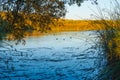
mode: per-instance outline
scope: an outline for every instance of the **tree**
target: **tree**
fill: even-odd
[[[12,39],[16,40],[17,39],[19,43],[24,38],[24,34],[26,31],[30,31],[34,29],[35,29],[34,27],[29,24],[26,23],[26,20],[28,20],[33,23],[38,23],[39,27],[39,31],[43,32],[47,30],[50,30],[49,24],[52,23],[54,23],[54,20],[56,20],[60,18],[65,16],[66,12],[65,4],[70,4],[68,5],[77,4],[79,7],[83,1],[86,1],[84,0],[0,0],[0,25],[2,25],[1,29],[0,27],[1,35],[2,33],[6,34],[10,34],[12,35]],[[3,39],[2,35],[1,37],[0,35],[1,39]],[[3,26],[3,22],[5,23]],[[95,1],[97,0],[92,0]]]

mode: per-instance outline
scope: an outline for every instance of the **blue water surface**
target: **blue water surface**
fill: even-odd
[[[36,36],[38,37],[33,36],[25,38],[26,42],[26,44],[25,45],[19,44],[20,45],[15,45],[15,41],[10,41],[12,42],[3,41],[7,43],[2,43],[1,41],[1,45],[5,46],[5,48],[1,47],[0,50],[0,80],[94,80],[102,69],[105,64],[105,61],[104,54],[98,50],[95,46],[98,41],[96,37],[98,35],[94,32],[90,31],[85,31],[87,32],[67,32],[57,33],[41,36]],[[13,47],[11,47],[8,45],[5,44],[8,43],[11,45],[13,45]]]

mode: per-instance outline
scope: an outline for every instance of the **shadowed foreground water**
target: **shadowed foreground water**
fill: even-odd
[[[98,42],[97,41],[95,37],[96,36],[95,32],[88,31],[86,32],[66,32],[57,34],[45,35],[47,36],[32,37],[26,38],[26,45],[13,45],[13,48],[9,49],[0,48],[0,80],[94,80],[95,76],[96,78],[97,76],[102,69],[105,63],[104,54],[100,53],[99,50],[91,48],[91,47],[95,45],[94,42]],[[14,44],[14,42],[9,42],[12,44]],[[10,46],[5,46],[8,47]],[[92,49],[87,49],[90,48]]]

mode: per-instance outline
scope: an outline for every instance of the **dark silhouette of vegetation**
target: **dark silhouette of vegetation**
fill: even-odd
[[[33,22],[31,23],[38,22],[39,22],[40,27],[40,31],[42,31],[42,32],[46,30],[47,29],[49,29],[49,23],[53,22],[54,19],[57,19],[64,16],[66,12],[65,5],[63,1],[53,0],[1,0],[0,4],[1,8],[1,16],[2,20],[6,22],[8,24],[5,24],[3,28],[6,34],[6,32],[7,32],[13,36],[13,39],[17,40],[16,39],[20,42],[24,37],[25,30],[26,31],[33,30],[32,26],[30,26],[27,24],[25,24],[25,20],[27,19],[31,21]]]
[[[110,9],[103,9],[101,10],[98,6],[98,10],[100,14],[99,15],[95,15],[100,19],[102,20],[94,22],[94,26],[95,25],[97,26],[98,24],[101,25],[101,26],[103,30],[99,31],[98,30],[99,35],[98,37],[100,40],[99,47],[102,48],[103,53],[104,51],[105,56],[107,59],[107,67],[103,70],[98,78],[100,79],[98,80],[120,80],[120,75],[119,77],[120,71],[120,49],[119,51],[120,45],[119,47],[120,43],[120,3],[116,0],[114,0],[112,6],[112,8]]]
[[[38,31],[44,32],[48,30],[52,30],[51,29],[49,25],[49,24],[53,23],[52,24],[60,18],[65,16],[66,12],[66,10],[65,5],[67,4],[71,5],[73,4],[77,4],[78,6],[82,5],[80,4],[86,0],[0,0],[0,25],[2,25],[2,27],[0,28],[2,32],[0,34],[1,35],[0,38],[3,39],[2,35],[3,36],[4,36],[8,34],[8,32],[10,36],[11,35],[13,40],[18,40],[18,42],[21,42],[25,36],[24,33],[27,31],[31,31],[37,28],[33,28],[33,26],[30,26],[30,25],[26,23],[26,19],[27,20],[31,21],[32,24],[34,24],[38,23],[39,27],[39,29]],[[95,3],[97,3],[97,0],[91,0]]]

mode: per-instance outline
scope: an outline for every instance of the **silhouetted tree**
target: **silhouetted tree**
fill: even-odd
[[[36,29],[31,26],[31,25],[26,23],[26,20],[28,20],[32,22],[33,23],[38,23],[38,24],[40,28],[38,29],[42,32],[43,32],[47,30],[50,30],[49,24],[52,23],[54,23],[54,20],[56,20],[60,18],[65,16],[66,12],[65,4],[70,4],[68,5],[77,4],[79,7],[83,1],[86,1],[84,0],[0,0],[0,21],[1,29],[0,27],[1,34],[8,34],[8,33],[12,35],[12,39],[20,41],[24,38],[24,34],[26,31],[30,31],[34,29]],[[1,39],[4,39],[1,37],[0,35]],[[95,1],[97,0],[92,0]]]

